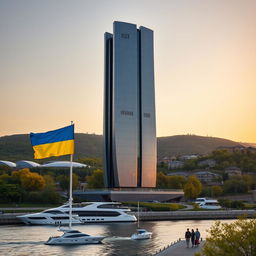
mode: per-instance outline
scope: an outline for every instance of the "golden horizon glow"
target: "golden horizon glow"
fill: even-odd
[[[33,132],[42,132],[66,126],[73,120],[76,126],[75,132],[102,134],[103,126],[103,32],[112,30],[112,24],[114,20],[124,21],[148,27],[154,30],[155,42],[155,76],[157,131],[157,137],[185,134],[192,134],[229,139],[240,142],[256,142],[256,29],[256,2],[252,0],[216,0],[170,1],[136,0],[84,1],[80,0],[70,1],[62,0],[61,9],[58,1],[24,1],[2,1],[0,11],[0,30],[1,36],[0,55],[0,80],[1,90],[0,113],[1,119],[0,136]]]

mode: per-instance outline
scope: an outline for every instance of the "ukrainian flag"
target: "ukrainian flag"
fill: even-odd
[[[74,126],[72,123],[72,125],[62,128],[56,130],[50,131],[43,133],[30,133],[31,144],[32,144],[34,151],[34,158],[37,159],[47,158],[53,156],[59,156],[71,154],[74,154]]]

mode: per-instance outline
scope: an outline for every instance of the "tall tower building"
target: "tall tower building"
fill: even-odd
[[[113,27],[113,34],[105,33],[105,71],[104,78],[105,82],[104,91],[104,155],[105,185],[110,188],[128,187],[155,187],[156,183],[156,133],[155,110],[154,75],[153,33],[153,31],[142,26],[137,29],[137,25],[121,22],[114,22]]]

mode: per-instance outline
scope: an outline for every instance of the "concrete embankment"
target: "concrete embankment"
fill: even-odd
[[[221,210],[217,211],[181,211],[159,212],[140,212],[140,220],[144,221],[165,220],[189,220],[208,219],[234,219],[241,216],[245,216],[249,218],[255,218],[256,216],[256,210]],[[137,215],[137,212],[133,214]]]
[[[15,216],[23,215],[20,213],[10,213],[8,214],[0,214],[0,225],[7,225],[18,224],[22,224],[24,223]]]
[[[256,218],[256,210],[223,210],[219,211],[181,211],[159,212],[140,212],[140,221],[148,221],[169,220],[199,220],[208,219],[234,219],[241,216],[245,216],[249,218]],[[21,224],[23,223],[15,216],[17,216],[25,214],[25,210],[24,213],[12,213],[0,214],[0,225]],[[137,212],[132,213],[137,216]]]

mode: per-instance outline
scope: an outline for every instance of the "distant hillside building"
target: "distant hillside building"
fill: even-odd
[[[176,160],[172,161],[169,161],[168,165],[168,169],[174,170],[175,169],[179,169],[184,167],[184,162]]]
[[[218,174],[212,172],[206,171],[198,171],[197,173],[196,171],[194,175],[202,182],[207,184],[218,181],[218,180],[222,180],[222,176]]]
[[[194,154],[190,155],[183,155],[179,157],[179,160],[183,160],[184,161],[193,159],[197,159],[198,157],[198,155]]]
[[[242,173],[241,169],[235,166],[230,166],[232,167],[229,167],[225,169],[225,173],[230,177],[237,176],[238,174],[238,176],[242,174]]]
[[[202,182],[209,185],[214,185],[222,183],[222,176],[218,174],[212,172],[206,171],[185,171],[181,172],[172,172],[168,173],[168,176],[182,176],[184,177],[195,176]]]
[[[212,168],[216,166],[216,161],[213,159],[205,159],[207,160],[203,160],[198,162],[198,166],[203,167],[208,167]]]

